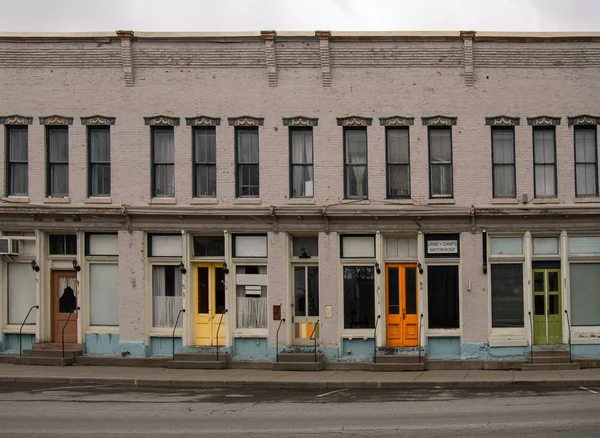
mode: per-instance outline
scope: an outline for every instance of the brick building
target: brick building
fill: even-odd
[[[236,360],[274,360],[277,332],[281,349],[310,350],[312,334],[328,362],[368,361],[376,346],[390,354],[482,360],[526,358],[530,348],[572,349],[574,357],[600,357],[600,242],[597,125],[600,120],[600,34],[445,32],[416,33],[264,32],[231,34],[118,32],[86,34],[0,34],[0,122],[4,125],[0,143],[2,194],[1,203],[0,352],[19,352],[19,330],[29,309],[36,304],[23,328],[23,344],[64,342],[82,345],[86,355],[168,356],[174,328],[179,351],[198,351],[218,344]]]

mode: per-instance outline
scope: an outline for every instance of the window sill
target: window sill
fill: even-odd
[[[492,198],[490,202],[492,204],[517,204],[520,202],[516,199],[512,198]]]
[[[235,332],[232,334],[232,338],[267,338],[268,336],[268,329],[248,329],[248,331],[240,332]],[[238,329],[241,330],[243,329]]]
[[[451,205],[456,204],[456,203],[455,199],[451,198],[430,198],[427,202],[428,205]]]
[[[51,197],[46,197],[48,198],[44,198],[43,203],[50,204],[66,204],[71,202],[71,201],[70,197],[55,197],[57,198]]]
[[[288,205],[315,205],[317,201],[313,198],[289,198],[287,202]]]
[[[85,199],[84,203],[89,204],[111,204],[112,202],[112,198],[110,197],[90,197]]]
[[[195,197],[197,198],[193,198],[190,200],[190,204],[198,205],[205,204],[218,204],[218,199],[216,198],[211,198],[209,197],[205,198],[199,197]]]
[[[237,198],[233,200],[233,204],[244,205],[258,205],[262,204],[260,198]]]
[[[427,329],[426,334],[427,337],[458,337],[462,336],[462,330],[460,329]]]
[[[9,196],[2,199],[6,202],[15,203],[28,203],[31,201],[30,200],[29,196]]]
[[[119,327],[117,326],[90,326],[88,330],[85,331],[85,334],[100,334],[119,335]]]
[[[2,330],[2,333],[11,334],[18,334],[20,331],[20,325],[10,325],[8,326]],[[28,324],[23,327],[23,329],[22,333],[25,334],[35,334],[36,333],[35,324]]]
[[[351,340],[354,339],[361,339],[365,340],[374,338],[374,328],[372,329],[346,329],[342,332],[341,336],[342,338]]]
[[[415,202],[411,199],[407,198],[387,198],[385,201],[386,204],[390,204],[407,205],[413,205],[414,203]]]
[[[345,198],[340,201],[340,205],[349,204],[363,205],[367,205],[371,204],[369,199],[355,198]]]
[[[166,198],[152,198],[150,202],[151,206],[152,204],[161,205],[172,205],[177,204],[177,200],[178,199],[174,198],[164,197]]]
[[[171,337],[173,334],[173,329],[171,328],[154,328],[149,331],[148,336],[151,337]],[[183,328],[179,328],[175,330],[175,337],[179,336],[179,337],[183,336]],[[162,331],[163,329],[168,331]]]
[[[600,197],[595,196],[592,196],[588,197],[578,197],[574,198],[573,202],[576,203],[600,203]]]
[[[535,204],[559,204],[560,200],[556,197],[542,197],[540,198],[534,198],[531,202]]]

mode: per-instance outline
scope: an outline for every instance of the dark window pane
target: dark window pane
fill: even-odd
[[[534,272],[534,292],[543,292],[545,291],[544,282],[544,272]]]
[[[299,236],[301,237],[293,237],[293,257],[299,257],[306,258],[306,256],[314,257],[318,257],[318,237],[314,237],[310,236],[305,237]]]
[[[399,287],[398,268],[388,268],[387,272],[388,278],[388,314],[399,314]]]
[[[492,307],[492,327],[496,328],[509,327],[524,327],[523,294],[523,268],[522,264],[492,264],[491,269]]]
[[[348,165],[346,168],[346,196],[349,198],[368,198],[367,185],[367,166],[359,165]]]
[[[77,241],[76,235],[49,235],[49,255],[77,255],[77,250],[76,246]]]
[[[558,291],[559,289],[559,273],[557,272],[550,272],[549,270],[548,275],[548,291]]]
[[[154,195],[158,197],[170,197],[174,196],[175,192],[174,171],[174,165],[158,164],[154,166],[155,170],[155,191]]]
[[[310,266],[308,269],[308,316],[319,316],[319,272],[318,267],[314,266]]]
[[[417,313],[417,293],[416,268],[405,268],[405,282],[406,304],[406,314],[410,314],[413,315]]]
[[[406,197],[410,195],[409,170],[409,165],[388,165],[388,197]]]
[[[429,328],[434,329],[459,328],[459,306],[458,283],[458,266],[429,266],[427,270],[428,286],[428,302]]]
[[[555,294],[551,294],[548,296],[549,304],[549,314],[551,315],[555,315],[559,314],[559,296]]]
[[[387,134],[387,151],[388,163],[393,164],[409,164],[409,144],[408,129],[394,129],[388,128],[386,132]]]
[[[109,196],[111,192],[110,177],[110,164],[91,164],[91,196]]]
[[[193,236],[194,254],[195,257],[220,257],[224,256],[224,236]]]
[[[299,317],[302,316],[306,316],[306,293],[305,270],[305,266],[295,266],[294,269],[294,315]]]
[[[545,315],[545,304],[544,295],[535,295],[534,298],[534,314],[537,315]]]
[[[203,164],[199,164],[195,166],[195,174],[194,176],[196,181],[195,188],[195,197],[212,197],[216,196],[216,166],[211,164],[201,165]]]
[[[203,163],[210,163],[212,164],[216,163],[216,133],[215,128],[208,128],[206,129],[195,129],[194,134],[194,158],[196,164]]]
[[[374,328],[375,324],[374,276],[374,268],[369,266],[362,266],[358,267],[344,267],[344,328],[348,329],[359,328]]]
[[[7,169],[9,174],[7,177],[8,188],[7,186],[7,194],[15,196],[28,196],[28,130],[27,126],[7,126],[7,148],[8,164]]]
[[[209,288],[208,267],[198,267],[197,270],[198,282],[197,286],[198,302],[198,313],[203,314],[209,314]]]
[[[238,175],[239,189],[238,194],[242,197],[259,197],[259,165],[238,165]]]
[[[165,268],[165,296],[170,297],[176,296],[175,289],[175,277],[176,273],[175,271],[176,267],[172,265],[166,265]],[[179,272],[179,267],[177,267],[177,271]]]
[[[223,314],[226,307],[225,304],[225,276],[223,268],[215,268],[215,289],[216,297],[215,295],[216,307],[215,312],[220,315]]]

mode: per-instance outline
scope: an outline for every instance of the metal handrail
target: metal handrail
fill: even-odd
[[[283,322],[285,322],[285,318],[282,318],[280,321],[277,331],[276,336],[276,362],[278,362],[279,348],[278,349],[279,333],[280,329]]]
[[[175,358],[175,333],[179,319],[180,315],[185,312],[185,309],[181,309],[178,314],[174,326],[172,334],[172,359],[174,362]]]
[[[421,364],[421,344],[420,342],[422,334],[422,324],[423,314],[420,314],[419,328],[418,337],[418,350],[419,360],[419,364]]]
[[[377,340],[377,334],[376,336],[377,330],[378,322],[381,316],[382,315],[377,315],[374,331],[374,348],[373,359],[373,363],[376,363],[376,358]]]
[[[313,336],[315,332],[320,323],[320,319],[319,321],[318,319],[313,328],[313,329],[312,333],[309,339],[314,340],[314,361],[316,364],[317,360],[317,338]]]
[[[39,309],[39,306],[37,305],[33,305],[29,310],[26,316],[21,325],[19,333],[19,338],[20,354],[20,358],[22,355],[22,330],[31,312],[34,308]]]
[[[528,311],[530,326],[530,356],[529,360],[530,364],[532,364],[533,350],[533,327],[531,311]]]
[[[69,312],[69,315],[65,324],[62,329],[61,333],[62,353],[62,357],[64,360],[65,356],[65,348],[64,343],[65,345],[64,338],[64,332],[72,314],[76,312]],[[80,307],[76,307],[75,311],[81,310],[80,309]]]
[[[222,311],[220,321],[217,329],[216,336],[216,359],[218,363],[219,361],[219,346],[218,337],[224,314],[228,312],[228,309],[226,308]]]
[[[572,361],[572,356],[571,337],[571,331],[569,315],[567,309],[564,310],[567,318],[568,329],[569,337],[568,335],[569,354],[569,363],[573,362]]]

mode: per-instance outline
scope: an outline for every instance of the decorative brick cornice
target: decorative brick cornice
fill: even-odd
[[[331,87],[331,69],[330,50],[329,41],[331,37],[331,31],[316,31],[315,35],[319,40],[319,46],[321,67],[321,71],[322,87]]]
[[[56,125],[63,126],[72,125],[73,121],[73,117],[66,117],[58,115],[52,115],[50,116],[39,117],[39,121],[41,125]]]
[[[31,125],[33,122],[33,117],[17,115],[10,115],[6,116],[0,116],[0,124],[9,125]]]
[[[354,116],[347,117],[341,117],[337,118],[337,122],[338,126],[348,127],[352,127],[356,126],[361,127],[371,126],[372,122],[372,118],[368,117]]]
[[[244,116],[234,117],[229,117],[228,122],[230,126],[241,127],[255,127],[262,126],[265,118],[260,117],[256,117],[245,115]]]
[[[395,115],[397,116],[380,117],[380,125],[388,127],[401,126],[412,126],[414,123],[414,117],[409,117],[399,116]]]
[[[498,116],[489,117],[485,117],[486,125],[495,126],[516,126],[520,125],[520,117],[515,117],[503,115]]]
[[[297,116],[295,117],[282,118],[284,126],[299,127],[312,127],[318,125],[318,118],[313,118],[302,116]]]
[[[180,126],[180,117],[172,117],[164,115],[158,115],[156,116],[144,117],[145,124],[151,126]]]
[[[594,116],[585,114],[587,115],[580,115],[568,117],[568,126],[572,126],[599,125],[600,123],[600,116]]]
[[[81,124],[88,126],[102,126],[115,125],[116,117],[110,117],[99,115],[95,115],[87,117],[81,117]]]
[[[544,115],[540,116],[527,118],[528,125],[535,126],[555,126],[560,125],[561,119],[560,117],[555,117]]]
[[[186,117],[186,125],[190,126],[205,127],[212,127],[220,125],[221,119],[220,117],[215,118],[215,117],[200,115],[195,117]]]
[[[422,124],[425,126],[451,126],[456,125],[457,121],[457,117],[453,117],[440,115],[436,115],[434,116],[426,117],[422,117]]]
[[[134,32],[130,30],[120,30],[116,32],[120,40],[121,44],[121,50],[122,58],[123,70],[125,85],[129,87],[134,86],[133,64],[131,43],[134,37]]]

